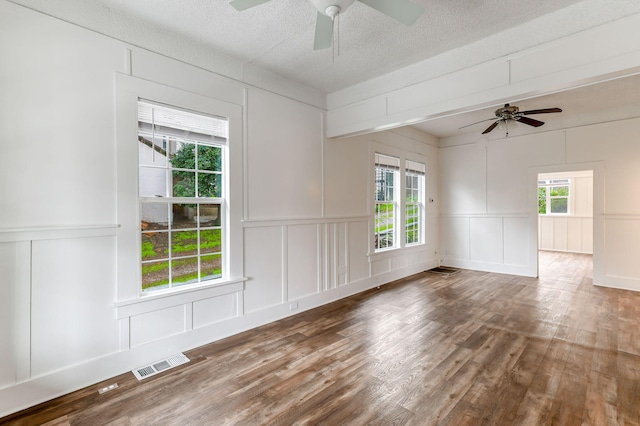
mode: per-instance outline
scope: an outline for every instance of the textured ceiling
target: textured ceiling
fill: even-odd
[[[138,32],[152,27],[208,47],[251,66],[260,67],[326,93],[330,93],[485,38],[489,37],[578,3],[586,5],[571,12],[571,22],[552,22],[548,26],[483,46],[473,52],[479,62],[517,51],[620,16],[630,8],[640,9],[638,0],[544,0],[509,2],[502,0],[411,0],[426,10],[414,25],[407,27],[357,1],[341,15],[339,25],[339,56],[333,57],[332,49],[313,51],[313,44],[316,10],[307,0],[275,0],[239,13],[224,0],[11,0],[91,28],[90,13],[80,16],[79,10],[88,10],[90,6],[106,15],[114,26],[119,17],[139,24]],[[138,39],[144,39],[145,34],[137,34]]]

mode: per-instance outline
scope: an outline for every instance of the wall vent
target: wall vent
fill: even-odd
[[[186,363],[190,361],[184,354],[181,353],[162,360],[149,365],[134,369],[132,372],[139,381],[143,379],[157,374],[164,371]]]
[[[460,272],[460,269],[453,268],[444,266],[440,266],[431,269],[426,272],[430,272],[447,276],[456,274]]]

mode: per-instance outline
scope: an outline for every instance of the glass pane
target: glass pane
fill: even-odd
[[[202,281],[210,279],[221,278],[222,276],[222,259],[220,254],[213,255],[201,256],[201,264],[200,268],[201,272],[201,279]]]
[[[418,232],[417,228],[413,227],[409,227],[406,231],[406,243],[409,244],[419,243],[418,236]]]
[[[568,212],[567,207],[567,199],[565,198],[553,198],[555,199],[551,199],[551,213],[566,213]]]
[[[215,171],[221,171],[222,157],[222,151],[219,147],[203,145],[198,145],[198,170]]]
[[[167,197],[167,171],[164,169],[144,167],[140,167],[139,172],[139,197]]]
[[[167,288],[169,285],[169,261],[167,260],[161,262],[143,263],[142,266],[142,291],[155,290],[162,288]]]
[[[547,188],[545,187],[539,187],[538,190],[538,213],[541,214],[547,214],[546,197]]]
[[[167,165],[166,148],[165,150],[166,142],[159,138],[157,138],[153,142],[150,136],[143,136],[139,135],[138,137],[139,145],[138,143],[139,153],[139,165],[150,165],[162,167],[166,167]]]
[[[406,244],[419,243],[419,206],[414,204],[406,206],[406,224],[405,228],[406,236]]]
[[[190,257],[188,258],[171,260],[171,268],[172,286],[182,285],[190,283],[198,282],[198,257]]]
[[[168,258],[168,232],[143,232],[141,236],[141,258],[143,261]]]
[[[569,194],[569,188],[566,186],[563,186],[559,187],[551,187],[550,190],[550,194],[552,197],[557,196],[568,196]]]
[[[172,181],[173,197],[195,197],[195,172],[177,171],[174,170],[172,173]]]
[[[394,199],[394,196],[393,187],[387,187],[386,190],[386,196],[385,201],[392,200]]]
[[[142,203],[141,208],[141,230],[145,231],[164,230],[168,229],[169,215],[169,203]]]
[[[198,197],[222,197],[222,174],[202,173],[198,173]]]
[[[375,229],[376,241],[375,243],[377,248],[384,248],[393,246],[394,209],[394,205],[390,202],[385,204],[380,204],[376,205],[375,220]]]
[[[191,230],[189,231],[176,231],[171,233],[171,253],[173,258],[187,256],[198,255],[198,230]]]
[[[221,245],[222,231],[219,229],[209,229],[205,230],[200,230],[200,253],[221,253]]]
[[[170,162],[172,167],[184,169],[195,170],[195,145],[193,144],[180,141],[171,140],[170,143],[171,150],[170,151]]]
[[[171,228],[173,229],[196,228],[197,226],[196,220],[197,220],[197,204],[172,204],[172,215]]]
[[[221,226],[221,204],[201,204],[199,207],[199,211],[200,213],[198,217],[200,226],[203,227]]]

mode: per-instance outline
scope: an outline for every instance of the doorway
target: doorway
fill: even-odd
[[[579,271],[592,277],[594,245],[594,170],[573,170],[564,171],[537,173],[537,242],[538,278],[558,278]]]

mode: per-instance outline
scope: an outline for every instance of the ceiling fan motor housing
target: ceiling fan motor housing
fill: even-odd
[[[516,106],[510,106],[509,104],[505,104],[505,106],[496,110],[495,115],[499,118],[503,120],[516,120],[520,117],[519,112],[519,108]]]
[[[355,2],[355,0],[309,0],[319,12],[329,17],[333,18],[339,13],[343,13],[349,6]]]

